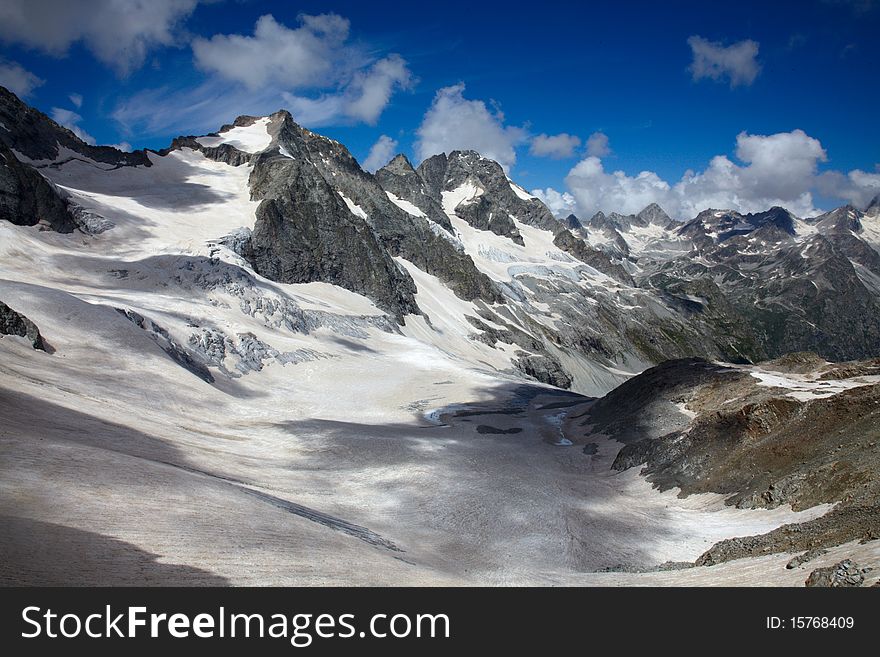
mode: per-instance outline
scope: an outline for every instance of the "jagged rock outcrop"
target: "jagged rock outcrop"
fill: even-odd
[[[222,143],[216,146],[205,146],[198,142],[198,138],[193,136],[182,136],[173,139],[169,148],[158,151],[159,154],[163,156],[174,150],[182,148],[188,148],[202,152],[208,158],[216,161],[223,162],[232,166],[237,166],[250,163],[255,156],[253,154],[245,152],[227,143]]]
[[[81,155],[94,161],[115,166],[151,166],[145,151],[127,153],[109,146],[93,146],[85,143],[69,130],[61,126],[41,112],[27,105],[6,88],[0,86],[0,126],[0,140],[10,148],[33,160],[63,160]],[[65,154],[59,149],[66,149],[70,152]]]
[[[467,300],[479,299],[498,303],[503,299],[490,280],[476,269],[470,257],[457,250],[450,241],[432,230],[427,220],[412,216],[394,204],[371,175],[363,171],[343,145],[299,127],[285,111],[272,116],[273,145],[282,146],[289,157],[271,148],[255,157],[250,189],[254,198],[263,199],[249,246],[249,258],[260,273],[276,280],[287,282],[326,281],[364,294],[401,320],[407,314],[420,312],[414,300],[415,286],[408,274],[392,260],[399,255],[428,273],[439,277],[459,296]]]
[[[528,376],[543,383],[564,389],[570,389],[572,381],[570,377],[562,368],[558,361],[546,355],[529,354],[522,352],[517,352],[518,359],[514,361],[514,365]]]
[[[634,286],[634,281],[632,277],[621,264],[613,262],[607,254],[591,247],[583,240],[576,237],[568,230],[561,230],[554,239],[554,245],[595,269],[627,285]]]
[[[451,233],[453,229],[449,219],[435,195],[430,194],[424,181],[419,175],[406,156],[399,154],[374,174],[379,184],[388,194],[392,194],[399,199],[404,199],[413,205],[428,218]]]
[[[428,158],[418,167],[417,171],[429,193],[443,205],[443,193],[450,193],[467,185],[473,186],[476,194],[459,202],[453,207],[446,202],[443,209],[453,212],[477,229],[488,230],[523,244],[514,220],[556,233],[562,226],[543,203],[515,186],[498,163],[484,158],[474,151],[454,151],[448,155],[441,154]]]
[[[871,568],[863,568],[849,559],[846,559],[832,566],[817,569],[811,572],[804,585],[808,587],[830,587],[834,588],[849,587],[859,587],[864,583],[866,574],[870,572]]]
[[[0,142],[0,219],[19,225],[32,226],[40,224],[58,232],[69,233],[77,228],[78,222],[69,210],[67,204],[60,196],[56,188],[34,169],[18,161],[14,154],[4,143]]]
[[[582,230],[583,226],[582,226],[581,222],[577,216],[573,214],[569,214],[561,223],[570,230],[577,231]]]
[[[50,350],[44,340],[37,326],[29,319],[24,315],[14,310],[1,301],[0,303],[0,335],[13,335],[23,337],[29,340],[34,349],[50,352]]]
[[[700,360],[674,361],[657,366],[632,379],[593,404],[582,416],[581,425],[589,428],[588,436],[601,433],[625,443],[611,466],[617,471],[637,467],[660,491],[678,487],[682,496],[712,492],[725,495],[727,503],[742,508],[774,508],[786,504],[799,511],[824,503],[837,505],[828,515],[759,536],[730,539],[714,546],[697,562],[700,566],[771,552],[816,550],[877,535],[880,519],[880,445],[876,431],[880,410],[880,386],[872,376],[880,370],[878,361],[831,364],[813,354],[798,354],[752,367],[720,366]]]

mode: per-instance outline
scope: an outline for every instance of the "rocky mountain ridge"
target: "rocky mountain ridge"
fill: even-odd
[[[108,172],[146,169],[177,154],[194,153],[236,169],[247,169],[248,192],[256,207],[254,224],[215,238],[259,275],[283,283],[325,282],[366,296],[403,327],[411,316],[432,317],[421,305],[413,266],[473,306],[457,320],[468,339],[503,352],[512,372],[593,394],[605,392],[631,374],[668,359],[693,356],[735,362],[755,362],[794,351],[811,350],[831,359],[864,358],[880,354],[880,222],[876,204],[863,212],[847,206],[812,219],[800,219],[780,207],[752,215],[708,209],[686,224],[673,221],[654,203],[635,215],[597,214],[585,223],[573,216],[559,222],[541,201],[514,183],[499,165],[470,150],[436,155],[415,167],[401,154],[372,175],[363,171],[344,145],[300,127],[285,110],[266,117],[242,116],[209,136],[177,138],[165,151],[127,154],[105,147],[91,147],[5,91],[0,100],[5,129],[0,130],[4,214],[16,223],[42,223],[53,230],[98,233],[113,226],[98,207],[86,207],[62,184],[73,160]]]

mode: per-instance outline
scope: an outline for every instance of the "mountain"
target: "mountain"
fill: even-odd
[[[809,349],[818,359],[855,361],[833,372],[859,393],[879,350],[880,215],[847,207],[807,220],[777,208],[751,215],[710,209],[689,222],[672,221],[656,204],[634,214],[558,219],[494,162],[468,150],[436,155],[415,166],[402,154],[371,175],[342,144],[299,126],[284,109],[267,116],[241,116],[208,135],[180,136],[165,149],[131,153],[90,145],[3,89],[0,93],[0,419],[2,423],[0,581],[89,584],[95,573],[80,563],[82,555],[101,554],[103,582],[224,584],[633,583],[620,565],[651,582],[750,581],[737,565],[690,575],[659,568],[666,562],[694,562],[720,542],[828,517],[826,505],[860,491],[833,472],[770,505],[759,501],[770,485],[802,473],[793,460],[752,479],[713,428],[718,448],[667,449],[668,435],[689,427],[667,409],[698,393],[706,419],[764,418],[780,394],[724,387],[728,381],[775,370],[759,361]],[[729,467],[733,474],[715,488],[692,477],[702,467]],[[826,438],[850,427],[842,411],[809,401],[829,418]],[[623,464],[644,464],[672,475],[645,477]],[[651,434],[615,435],[627,424],[651,427]],[[826,472],[829,462],[796,452],[799,459]],[[696,508],[692,499],[707,494],[726,497]],[[811,386],[832,371],[816,364]],[[595,413],[596,431],[583,426],[584,413]],[[773,581],[796,582],[782,568]],[[828,543],[829,559],[845,548]],[[852,407],[868,412],[867,397]]]
[[[595,433],[624,442],[611,467],[619,472],[638,467],[659,490],[678,489],[684,495],[711,493],[725,495],[726,503],[743,509],[774,508],[787,504],[797,510],[827,505],[831,512],[814,519],[747,538],[730,539],[715,545],[695,561],[702,566],[763,554],[825,550],[852,541],[871,541],[880,537],[880,447],[876,438],[880,416],[880,361],[831,364],[812,354],[794,354],[756,366],[721,365],[697,359],[671,361],[638,375],[580,413],[580,440],[569,434],[577,442],[589,442]]]

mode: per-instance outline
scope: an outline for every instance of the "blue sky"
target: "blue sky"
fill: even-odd
[[[556,211],[634,210],[651,199],[683,217],[708,204],[749,211],[777,201],[803,215],[849,201],[864,206],[880,189],[880,87],[877,83],[880,3],[868,0],[732,3],[681,2],[503,3],[486,2],[386,3],[159,0],[133,3],[125,14],[116,14],[109,0],[5,0],[0,7],[0,80],[38,108],[99,142],[161,149],[177,134],[208,132],[242,113],[264,114],[286,106],[300,122],[345,143],[359,160],[374,165],[396,149],[416,160],[433,151],[472,146],[500,160],[521,185],[540,192]]]

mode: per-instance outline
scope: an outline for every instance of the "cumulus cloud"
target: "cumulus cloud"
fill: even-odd
[[[57,123],[67,128],[83,141],[92,145],[96,144],[95,138],[78,125],[82,120],[82,116],[73,111],[57,107],[53,107],[51,111],[51,117]]]
[[[397,54],[393,54],[374,62],[360,48],[348,44],[350,22],[336,13],[315,16],[301,15],[297,28],[290,28],[278,22],[270,15],[261,16],[256,23],[253,36],[216,34],[209,39],[197,38],[191,43],[196,65],[204,71],[243,85],[253,93],[273,87],[281,90],[281,97],[299,122],[315,127],[336,122],[363,122],[374,125],[396,90],[410,88],[411,74],[405,60]]]
[[[483,101],[464,98],[465,84],[461,84],[439,89],[418,130],[415,148],[417,159],[423,160],[435,154],[457,150],[476,150],[485,157],[495,160],[507,171],[516,163],[515,147],[526,140],[526,132],[523,128],[505,125],[505,116],[498,110],[490,111]]]
[[[819,141],[800,130],[769,135],[752,135],[742,131],[736,138],[735,161],[726,155],[716,155],[702,171],[687,171],[678,182],[670,183],[649,170],[631,176],[622,171],[607,172],[600,158],[590,155],[573,167],[566,178],[566,184],[580,216],[589,217],[597,211],[635,213],[654,201],[659,204],[670,214],[680,219],[690,219],[706,208],[731,209],[745,213],[761,211],[775,205],[783,206],[800,216],[816,215],[813,193],[817,191],[829,197],[846,199],[860,206],[866,205],[880,190],[880,172],[872,173],[856,170],[846,174],[835,172],[818,173],[818,165],[827,160],[826,152]],[[551,188],[538,193],[558,215],[570,212],[562,194]]]
[[[818,163],[826,161],[826,153],[819,141],[800,130],[766,136],[741,133],[737,136],[736,157],[747,165],[741,166],[722,155],[714,157],[705,171],[700,173],[687,172],[676,186],[676,193],[680,200],[681,213],[692,215],[706,207],[729,208],[747,212],[760,211],[774,205],[781,205],[802,216],[815,213],[811,191],[815,186]]]
[[[370,172],[374,172],[389,162],[397,152],[398,142],[387,135],[381,135],[371,148],[367,157],[363,163],[363,168]]]
[[[550,157],[556,159],[562,159],[574,156],[575,151],[581,144],[581,138],[566,133],[562,133],[555,135],[548,135],[543,133],[532,138],[530,149],[530,154],[540,157]]]
[[[552,188],[535,189],[530,193],[543,201],[555,216],[562,218],[566,217],[577,212],[577,208],[576,198],[566,191],[561,193]]]
[[[876,197],[880,194],[880,164],[876,172],[872,173],[857,169],[845,174],[835,171],[825,172],[818,177],[818,190],[824,195],[843,199],[856,207],[864,208]]]
[[[747,86],[752,84],[760,71],[760,66],[757,60],[759,44],[752,40],[744,40],[725,47],[721,42],[713,42],[696,35],[688,38],[687,42],[691,48],[693,57],[690,68],[694,81],[707,78],[717,81],[728,79],[730,84],[731,88],[741,85]]]
[[[239,82],[251,89],[257,89],[274,84],[289,88],[295,88],[319,85],[335,74],[334,67],[344,51],[344,44],[348,37],[350,26],[349,20],[334,14],[317,16],[300,16],[300,27],[291,29],[277,22],[272,15],[261,16],[256,23],[253,36],[215,34],[210,39],[198,38],[193,40],[192,47],[196,65],[206,71],[218,74],[227,79]]]
[[[99,60],[115,69],[122,76],[141,65],[149,51],[156,47],[174,45],[177,41],[177,33],[181,23],[196,7],[198,0],[157,0],[130,2],[115,0],[4,0],[0,5],[0,40],[33,48],[55,56],[63,56],[73,43],[82,42]]]
[[[316,98],[301,97],[287,92],[281,93],[295,119],[302,123],[313,126],[319,126],[337,122],[363,122],[374,126],[396,90],[409,88],[411,83],[411,74],[404,60],[399,55],[391,55],[373,64],[369,69],[355,73],[352,80],[339,92],[324,94]]]
[[[42,85],[44,81],[22,67],[18,63],[0,58],[0,86],[5,87],[20,97],[27,97],[38,87]]]
[[[166,134],[172,132],[214,130],[237,114],[268,114],[285,105],[297,121],[310,127],[339,123],[376,122],[396,91],[412,86],[412,76],[404,59],[394,53],[378,60],[361,47],[349,43],[349,20],[334,14],[315,16],[302,15],[296,28],[287,27],[268,14],[257,20],[252,36],[218,34],[208,39],[194,39],[193,54],[197,66],[208,74],[207,79],[196,87],[164,87],[142,90],[119,102],[111,114],[128,134],[138,132],[143,136]]]
[[[611,150],[609,146],[609,139],[607,135],[600,131],[598,131],[591,134],[587,141],[587,155],[601,158],[610,154]]]
[[[622,170],[607,174],[599,157],[589,156],[572,168],[566,179],[566,183],[577,204],[580,215],[586,218],[600,210],[621,212],[626,214],[638,212],[652,202],[658,202],[665,208],[669,207],[670,186],[653,172],[644,171],[633,177],[627,176]]]

